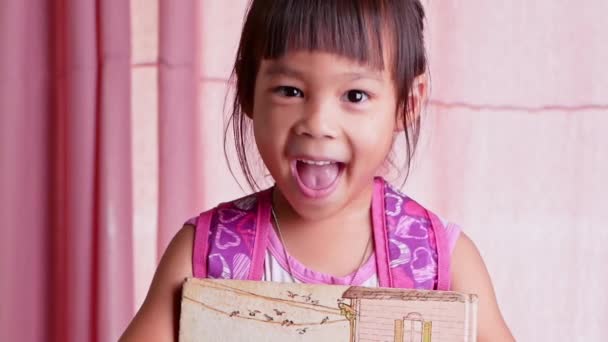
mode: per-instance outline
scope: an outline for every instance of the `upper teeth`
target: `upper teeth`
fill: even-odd
[[[305,160],[298,160],[303,163],[312,165],[321,166],[329,165],[335,162],[329,161],[323,161]]]

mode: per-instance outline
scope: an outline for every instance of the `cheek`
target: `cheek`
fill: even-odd
[[[287,124],[285,121],[285,116],[270,109],[254,111],[254,117],[253,122],[255,133],[261,137],[259,138],[272,140],[274,138],[279,138],[283,136],[286,129]]]
[[[364,158],[378,162],[383,162],[389,152],[393,142],[395,127],[395,119],[389,108],[382,112],[388,114],[376,115],[372,115],[365,120],[354,125],[357,132],[355,134],[360,150],[365,154]]]
[[[366,144],[362,148],[362,156],[367,164],[368,163],[371,168],[375,169],[381,166],[386,160],[391,149],[393,141],[393,131],[388,130],[374,132],[364,143]],[[384,132],[386,133],[379,133]]]
[[[258,113],[254,114],[253,126],[255,141],[257,145],[259,152],[265,160],[273,149],[274,145],[271,137],[276,136],[275,130],[273,129],[273,125],[262,113],[256,112]]]
[[[253,123],[255,139],[260,153],[265,160],[275,158],[276,151],[280,150],[284,147],[290,128],[289,115],[272,106],[268,106],[261,102],[259,106],[254,107]]]

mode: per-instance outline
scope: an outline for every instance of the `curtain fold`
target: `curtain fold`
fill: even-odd
[[[98,48],[97,115],[96,189],[95,234],[96,257],[94,267],[95,271],[93,300],[92,307],[96,308],[94,333],[97,341],[116,341],[132,317],[133,311],[133,250],[132,227],[133,206],[132,197],[131,108],[131,18],[129,2],[123,0],[97,1]]]
[[[63,0],[54,2],[51,17],[53,33],[51,47],[53,64],[53,105],[49,115],[53,118],[51,130],[52,159],[51,163],[53,179],[50,204],[53,215],[51,249],[51,300],[50,315],[52,340],[83,341],[92,339],[94,325],[92,300],[94,295],[94,261],[96,220],[94,216],[96,200],[96,140],[98,79],[96,3],[92,0],[78,1]]]
[[[158,100],[159,106],[159,147],[159,188],[157,254],[161,257],[169,242],[182,225],[191,215],[195,215],[200,208],[200,199],[203,193],[200,186],[203,175],[199,172],[200,144],[200,136],[198,98],[198,25],[198,1],[191,0],[185,1],[159,0],[159,54],[158,58],[159,78]]]
[[[0,1],[0,44],[2,51],[0,55],[0,219],[0,317],[0,340],[42,341],[47,336],[49,324],[46,318],[49,310],[48,280],[51,273],[49,260],[50,246],[47,242],[51,237],[48,224],[51,213],[48,203],[51,178],[48,173],[48,166],[51,160],[49,147],[50,133],[47,127],[52,123],[47,111],[50,105],[50,70],[47,29],[49,24],[48,12],[50,8],[46,1]]]

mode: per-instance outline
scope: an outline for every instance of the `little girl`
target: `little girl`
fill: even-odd
[[[171,341],[177,337],[181,285],[186,277],[196,277],[410,288],[459,291],[479,295],[478,336],[480,341],[513,341],[500,313],[487,270],[474,244],[456,225],[444,221],[386,183],[378,174],[393,162],[389,157],[396,135],[405,134],[407,160],[411,160],[419,130],[419,115],[427,94],[426,61],[423,37],[424,12],[419,0],[253,0],[247,14],[234,67],[236,93],[231,119],[240,165],[251,186],[258,189],[248,153],[251,144],[246,138],[253,134],[259,154],[275,183],[273,187],[238,200],[223,204],[190,220],[174,238],[161,260],[144,304],[123,336],[122,341]]]

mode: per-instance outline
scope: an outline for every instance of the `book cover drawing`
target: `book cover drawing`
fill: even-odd
[[[182,296],[179,342],[206,341],[337,341],[352,342],[375,341],[400,342],[430,342],[475,341],[477,296],[451,292],[428,291],[320,285],[204,279],[188,279],[184,285]]]

